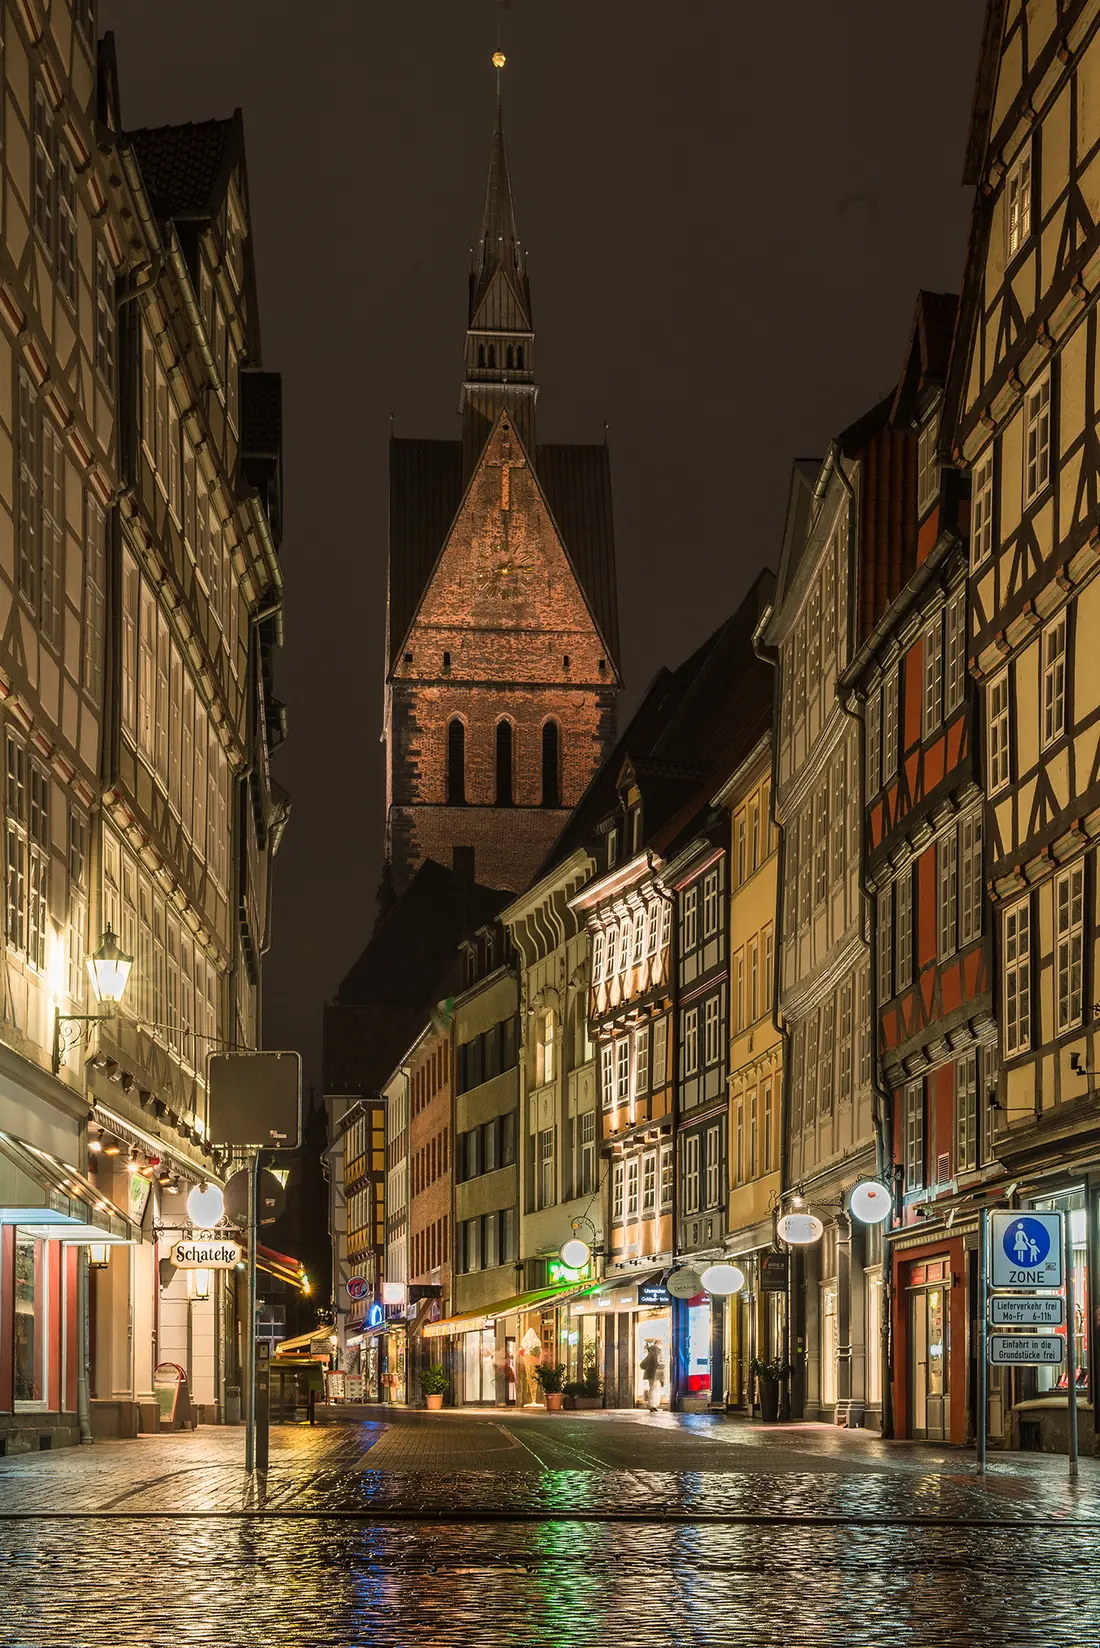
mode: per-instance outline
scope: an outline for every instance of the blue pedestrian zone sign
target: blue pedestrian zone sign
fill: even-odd
[[[992,1215],[991,1283],[994,1288],[1007,1287],[1059,1288],[1064,1284],[1062,1214],[1025,1212],[1007,1213],[997,1212]]]

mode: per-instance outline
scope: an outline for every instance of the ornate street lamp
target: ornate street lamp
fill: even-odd
[[[87,959],[87,968],[95,1000],[105,1010],[95,1014],[81,1015],[63,1014],[55,1007],[52,1065],[53,1074],[57,1076],[69,1048],[88,1032],[88,1026],[115,1016],[122,1000],[134,959],[122,950],[109,923],[96,950]]]

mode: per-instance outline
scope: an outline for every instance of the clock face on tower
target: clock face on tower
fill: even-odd
[[[527,594],[529,585],[530,563],[515,555],[507,555],[494,558],[493,563],[480,574],[478,587],[481,593],[494,598],[509,600],[522,598]]]

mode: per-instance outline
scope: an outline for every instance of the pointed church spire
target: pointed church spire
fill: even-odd
[[[465,378],[460,405],[464,420],[464,469],[469,476],[501,409],[507,409],[529,452],[533,452],[536,389],[533,371],[533,326],[525,257],[518,238],[504,136],[499,81],[505,56],[498,50],[493,59],[498,79],[496,113],[480,236],[470,275]]]

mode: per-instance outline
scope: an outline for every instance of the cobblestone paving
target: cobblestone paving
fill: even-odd
[[[0,1644],[5,1648],[254,1648],[371,1644],[373,1648],[527,1645],[552,1648],[851,1644],[879,1648],[996,1644],[996,1648],[1075,1648],[1100,1640],[1100,1464],[1084,1459],[1079,1485],[1067,1485],[1064,1460],[1028,1455],[996,1456],[984,1481],[974,1478],[972,1454],[892,1444],[823,1427],[754,1428],[710,1416],[528,1415],[513,1413],[377,1416],[360,1422],[275,1428],[267,1477],[250,1484],[242,1469],[243,1433],[215,1429],[0,1460]]]

